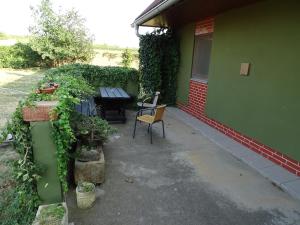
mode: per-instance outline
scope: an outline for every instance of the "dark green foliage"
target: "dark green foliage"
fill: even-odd
[[[161,91],[162,100],[164,103],[171,104],[175,104],[176,98],[176,83],[177,81],[176,76],[178,71],[179,65],[179,43],[176,38],[172,31],[166,30],[157,30],[152,33],[144,35],[140,37],[140,47],[139,51],[140,63],[141,79],[142,93],[147,95],[155,92],[156,91]]]
[[[139,51],[140,61],[141,81],[142,91],[146,94],[150,94],[161,89],[161,54],[160,37],[154,33],[150,33],[140,37],[140,47]]]
[[[40,66],[42,61],[41,57],[37,52],[33,50],[29,44],[19,43],[16,44],[12,46],[0,46],[0,68],[26,68]]]
[[[129,82],[137,83],[139,78],[139,72],[135,69],[131,68],[117,67],[103,67],[85,64],[70,64],[72,65],[67,65],[57,68],[52,69],[47,71],[46,74],[51,74],[54,76],[58,76],[62,74],[67,74],[75,76],[81,76],[87,80],[89,84],[93,86],[94,88],[98,88],[102,86],[109,86],[113,87],[118,86],[122,87],[126,89]]]
[[[82,140],[86,141],[90,143],[94,141],[102,145],[108,139],[109,135],[113,133],[115,130],[110,126],[109,125],[107,121],[102,119],[98,117],[93,117],[81,115],[80,115],[76,117],[75,125],[75,130],[76,136],[80,138],[80,140]]]

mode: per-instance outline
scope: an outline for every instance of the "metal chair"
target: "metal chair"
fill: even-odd
[[[153,143],[152,138],[152,125],[158,122],[161,122],[162,124],[163,134],[163,138],[165,138],[165,131],[163,117],[166,106],[167,105],[161,105],[154,108],[153,107],[154,115],[141,115],[141,111],[150,110],[148,109],[142,109],[138,111],[136,116],[134,128],[133,134],[133,138],[135,138],[135,134],[136,130],[137,121],[143,122],[148,124],[148,134],[150,131],[150,136],[151,144]]]
[[[142,102],[137,102],[137,105],[139,109],[150,109],[156,107],[157,105],[158,100],[160,93],[158,90],[157,92],[155,92],[152,103],[147,103],[147,101],[148,101],[153,97],[149,97],[145,98]],[[142,115],[143,112],[142,111],[140,115]]]

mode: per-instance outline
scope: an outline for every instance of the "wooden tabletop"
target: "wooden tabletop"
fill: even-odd
[[[116,99],[130,99],[130,96],[121,88],[102,87],[100,89],[100,94],[101,98]]]

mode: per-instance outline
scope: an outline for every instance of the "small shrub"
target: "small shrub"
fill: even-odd
[[[14,69],[22,68],[26,68],[40,66],[42,65],[42,59],[40,55],[35,51],[33,50],[29,44],[19,43],[14,44],[16,45],[10,46],[1,46],[0,49],[0,68],[16,68]]]
[[[133,63],[133,56],[132,52],[128,49],[127,48],[123,51],[122,56],[122,64],[123,66],[128,68],[129,66],[130,68],[132,61]]]
[[[40,211],[40,215],[38,217],[36,221],[38,221],[40,225],[58,224],[63,218],[65,213],[65,209],[63,205],[61,204],[54,204],[47,206]]]
[[[87,182],[82,182],[78,184],[78,191],[83,193],[88,192],[90,192],[94,190],[95,189],[95,185],[93,183]]]
[[[98,117],[92,117],[80,115],[81,116],[77,117],[75,126],[76,132],[76,136],[80,138],[80,139],[84,141],[91,142],[95,141],[100,143],[101,144],[107,140],[110,134],[112,134],[115,130],[110,126],[109,125],[107,121],[102,119]]]

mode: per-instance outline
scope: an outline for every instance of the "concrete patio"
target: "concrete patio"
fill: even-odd
[[[300,224],[300,202],[296,199],[298,178],[285,173],[279,170],[276,180],[272,179],[274,172],[269,176],[267,171],[274,170],[273,164],[265,165],[265,161],[258,156],[253,156],[240,146],[233,143],[198,121],[174,108],[169,108],[165,114],[166,134],[166,139],[162,138],[161,124],[154,125],[153,145],[151,145],[146,125],[138,124],[136,139],[132,139],[132,133],[134,118],[134,112],[128,112],[128,122],[124,125],[114,125],[119,130],[105,146],[104,150],[106,161],[106,182],[97,188],[98,197],[93,208],[86,210],[77,210],[74,189],[68,193],[67,200],[70,216],[69,220],[76,225],[151,225],[242,225],[279,225],[283,224],[294,225]],[[293,197],[282,190],[285,186],[280,184],[296,184],[293,189],[289,189]],[[252,157],[252,165],[248,165],[243,162],[243,157]],[[294,195],[291,190],[296,190]],[[269,177],[270,181],[263,176]],[[267,172],[258,172],[258,170]]]

